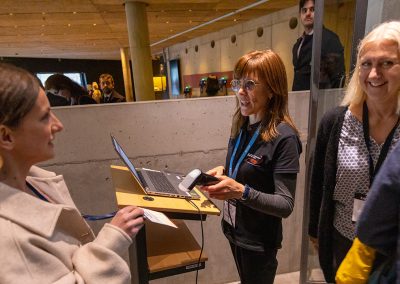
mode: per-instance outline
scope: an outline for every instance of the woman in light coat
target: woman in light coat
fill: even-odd
[[[62,176],[39,168],[33,165],[53,158],[54,154],[53,142],[56,134],[63,129],[63,125],[51,111],[49,102],[37,79],[24,70],[8,64],[0,64],[0,252],[0,283],[34,283],[130,283],[130,272],[127,264],[120,256],[126,252],[134,237],[143,225],[143,210],[132,206],[125,207],[119,211],[109,224],[105,225],[96,237],[77,209],[69,193]]]

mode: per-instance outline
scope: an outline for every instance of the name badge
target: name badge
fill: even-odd
[[[359,193],[355,193],[353,205],[352,221],[353,223],[357,222],[358,219],[362,212],[365,202],[367,196],[365,195],[367,194]]]
[[[235,223],[236,225],[236,202],[234,201],[226,200],[228,201],[224,201],[223,212],[223,220],[225,221],[233,227],[236,228]]]

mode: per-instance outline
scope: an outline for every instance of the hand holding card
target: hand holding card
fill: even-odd
[[[148,209],[143,208],[144,214],[143,216],[145,220],[147,220],[156,223],[177,228],[177,226],[164,214],[160,212],[155,211]]]

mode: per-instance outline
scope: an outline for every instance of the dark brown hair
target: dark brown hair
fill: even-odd
[[[299,13],[307,1],[310,1],[308,0],[300,0],[299,3]],[[314,5],[315,4],[315,0],[310,0],[313,1]]]
[[[298,132],[288,112],[288,88],[286,72],[283,62],[277,54],[271,50],[265,50],[263,51],[254,51],[246,54],[241,57],[236,64],[234,70],[234,79],[241,79],[253,74],[257,75],[258,81],[267,86],[268,92],[264,96],[271,96],[267,103],[266,109],[266,113],[261,123],[262,124],[261,135],[264,141],[269,141],[277,137],[278,134],[277,127],[280,122],[285,122]],[[237,101],[236,109],[233,118],[231,133],[232,138],[236,137],[239,133],[241,129],[247,121],[247,117],[244,117],[241,113],[239,102]]]
[[[18,67],[4,63],[0,63],[0,123],[9,127],[17,127],[21,120],[33,107],[39,92],[40,86],[38,79],[27,71]]]

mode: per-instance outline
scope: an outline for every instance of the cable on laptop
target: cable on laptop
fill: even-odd
[[[114,217],[118,211],[116,211],[106,214],[98,215],[94,215],[82,214],[82,217],[87,220],[90,221],[95,221],[107,219]]]
[[[191,199],[185,198],[185,200],[186,200],[195,207],[198,211],[201,224],[201,248],[200,253],[197,264],[196,271],[196,278],[195,283],[197,284],[198,282],[198,274],[200,266],[201,260],[202,255],[204,246],[204,236],[203,223],[201,211],[199,208]]]

